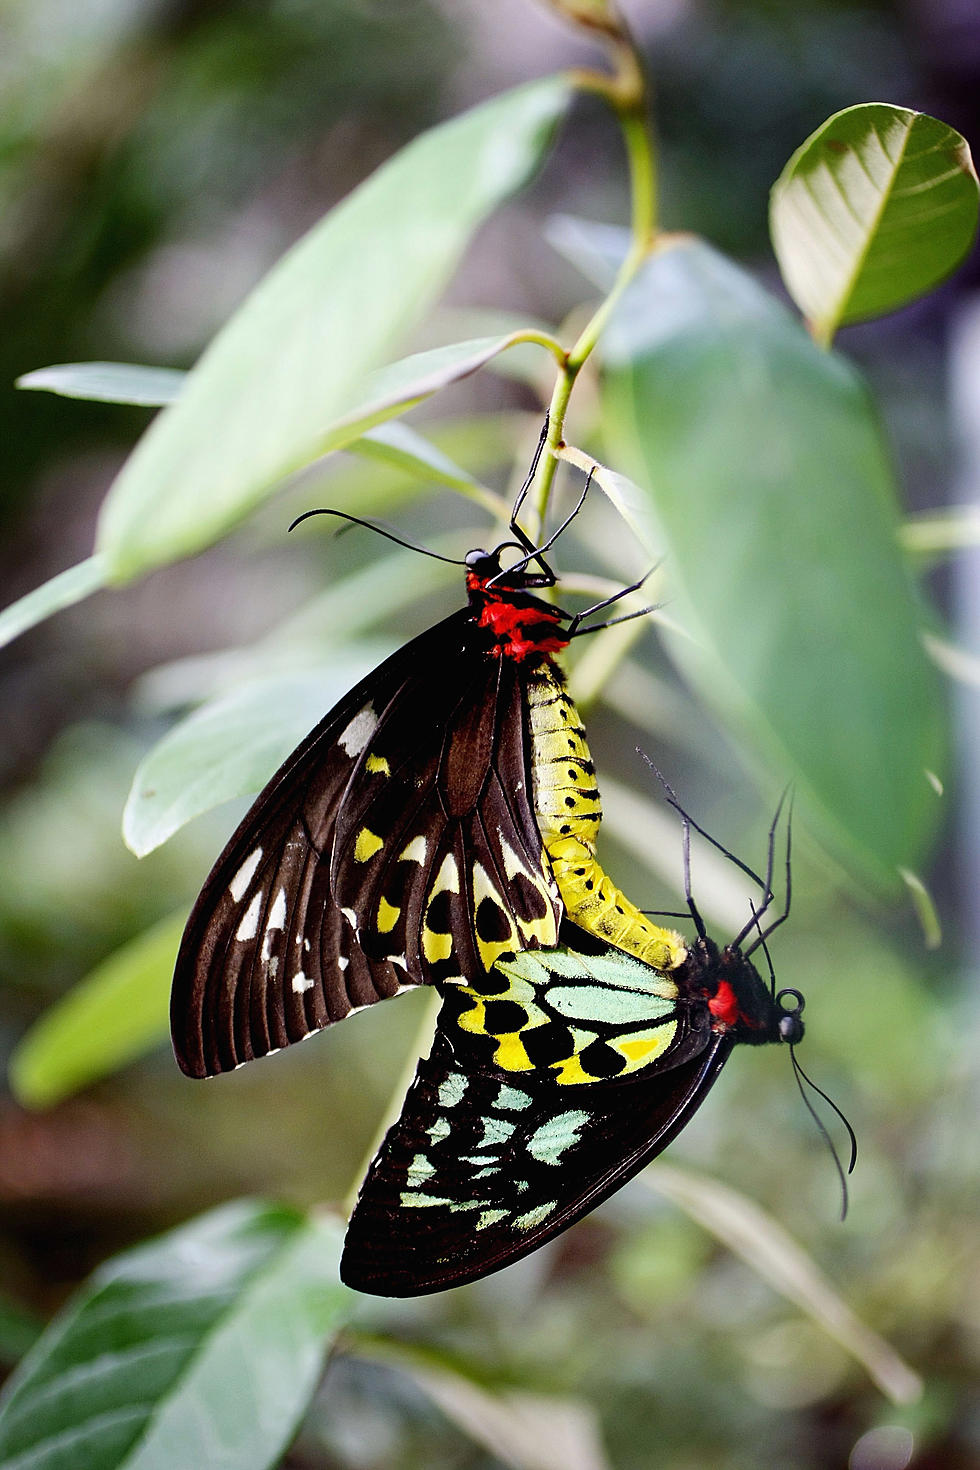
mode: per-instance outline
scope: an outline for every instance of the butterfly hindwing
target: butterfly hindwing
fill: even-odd
[[[349,1228],[341,1274],[351,1286],[381,1294],[412,1295],[474,1280],[534,1250],[607,1198],[674,1138],[705,1097],[733,1042],[714,1031],[703,998],[693,1004],[667,977],[612,947],[597,946],[581,935],[583,949],[540,950],[501,964],[482,987],[447,988],[430,1057],[422,1061],[400,1117],[388,1134],[365,1180]]]
[[[398,1121],[388,1133],[364,1183],[348,1231],[341,1268],[342,1278],[355,1289],[383,1295],[408,1296],[439,1290],[478,1279],[532,1252],[601,1203],[668,1145],[704,1100],[733,1044],[728,1036],[708,1035],[701,1049],[675,1065],[585,1087],[560,1087],[537,1071],[516,1076],[499,1068],[462,1065],[446,1033],[439,1030],[429,1058],[422,1061]]]

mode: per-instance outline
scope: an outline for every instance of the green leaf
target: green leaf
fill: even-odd
[[[158,407],[167,405],[176,400],[188,375],[179,370],[113,362],[80,362],[54,365],[32,371],[18,378],[15,386],[22,389],[46,391],[73,398],[123,404]]]
[[[0,1405],[0,1470],[220,1470],[262,1470],[278,1464],[319,1381],[327,1350],[356,1298],[336,1279],[342,1233],[337,1221],[259,1202],[242,1201],[219,1209],[103,1265],[60,1313],[7,1384]]]
[[[471,488],[475,483],[474,478],[413,428],[400,422],[394,421],[376,426],[348,447],[360,455],[394,465],[419,477],[458,489]]]
[[[9,1065],[9,1083],[16,1098],[25,1108],[47,1108],[145,1053],[167,1037],[169,1029],[169,990],[176,957],[187,914],[185,910],[168,917],[117,950],[42,1015],[16,1047]]]
[[[850,107],[832,116],[795,152],[772,190],[770,220],[773,243],[788,290],[812,324],[817,339],[827,344],[839,326],[887,313],[919,297],[951,273],[967,254],[975,235],[978,215],[978,183],[968,144],[954,129],[927,115],[881,102]]]
[[[140,858],[162,844],[191,819],[231,798],[257,793],[299,741],[355,682],[376,663],[378,650],[363,648],[318,669],[258,679],[201,707],[172,729],[148,754],[137,769],[123,815],[123,836],[130,849]]]
[[[631,244],[631,233],[625,228],[558,212],[547,219],[544,232],[546,240],[555,250],[578,269],[583,276],[605,294],[614,283]]]
[[[178,401],[157,417],[121,471],[104,506],[97,542],[118,581],[205,547],[235,524],[287,475],[395,411],[381,412],[365,423],[366,379],[392,354],[442,290],[474,230],[502,199],[521,186],[537,163],[570,96],[570,83],[553,77],[506,93],[421,136],[371,177],[288,252],[215,339],[191,373]],[[337,438],[336,426],[343,421],[349,427]]]
[[[0,648],[54,614],[76,604],[107,585],[108,567],[105,557],[97,554],[59,574],[7,607],[0,615]]]
[[[645,491],[645,503],[632,508],[631,523],[654,557],[667,553],[664,570],[675,588],[669,611],[690,637],[671,641],[676,660],[725,720],[749,732],[777,781],[793,770],[828,843],[878,884],[899,892],[898,867],[917,869],[939,818],[939,804],[924,771],[943,772],[945,725],[939,682],[920,644],[920,609],[897,544],[898,519],[890,465],[864,385],[846,362],[820,351],[777,303],[741,271],[701,243],[676,245],[651,259],[626,294],[606,338],[608,440]]]

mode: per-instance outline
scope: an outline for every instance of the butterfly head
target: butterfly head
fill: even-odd
[[[774,988],[765,982],[753,964],[735,944],[720,950],[709,940],[700,940],[692,947],[693,991],[706,1000],[714,1032],[731,1033],[738,1042],[753,1044],[780,1042],[796,1045],[804,1035],[802,1015],[805,1002],[799,991],[787,989],[774,993]]]
[[[475,548],[465,557],[467,590],[476,625],[492,634],[491,654],[524,662],[557,652],[568,644],[563,629],[563,615],[555,608],[533,595],[532,589],[554,584],[541,573],[529,573],[527,559],[520,560],[511,568],[501,568],[502,551],[518,543],[506,542],[491,551]]]

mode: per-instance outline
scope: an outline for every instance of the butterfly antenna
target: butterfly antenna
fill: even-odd
[[[319,508],[306,511],[296,518],[288,527],[288,532],[292,532],[296,527],[309,518],[319,515],[334,516],[344,520],[350,524],[364,527],[401,546],[428,557],[459,566],[465,566],[464,560],[449,557],[438,553],[402,538],[369,520],[363,519],[340,510],[327,508]]]
[[[763,878],[698,824],[681,805],[673,789],[657,766],[641,747],[637,746],[636,752],[656,776],[665,791],[668,803],[675,809],[684,821],[704,838],[727,859],[735,865],[765,891],[765,884]]]
[[[593,474],[591,469],[582,492],[574,508],[559,525],[547,540],[538,547],[534,547],[512,520],[512,530],[522,538],[527,553],[498,576],[509,576],[521,570],[533,561],[537,561],[554,584],[555,574],[544,559],[544,553],[550,549],[564,532],[581,510],[591,485]],[[486,584],[492,587],[499,578],[495,577]],[[625,592],[616,594],[617,597],[636,589],[628,588]]]
[[[793,805],[792,796],[788,787],[781,800],[774,821],[778,820],[779,810],[789,793],[789,804],[787,815],[785,873],[785,902],[782,912],[764,931],[760,931],[759,937],[746,952],[746,958],[750,957],[754,950],[770,936],[789,917],[792,898],[792,819]],[[771,833],[776,829],[773,825]]]
[[[849,1203],[847,1183],[847,1176],[853,1172],[857,1158],[857,1139],[851,1124],[842,1111],[824,1091],[812,1081],[797,1059],[795,1045],[790,1044],[790,1055],[796,1081],[801,1097],[833,1159],[838,1176],[841,1190],[841,1222],[846,1218]],[[850,1141],[850,1158],[845,1172],[834,1144],[824,1124],[806,1093],[804,1083],[815,1092],[828,1104],[844,1125]]]
[[[536,475],[539,463],[546,443],[550,425],[550,413],[546,413],[535,451],[527,474],[515,498],[511,513],[510,528],[513,534],[519,538],[525,550],[533,553],[536,548],[517,523],[517,518]]]

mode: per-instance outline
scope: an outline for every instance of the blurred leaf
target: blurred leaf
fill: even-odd
[[[65,396],[113,403],[162,407],[175,401],[189,374],[183,371],[130,364],[97,362],[79,362],[38,369],[17,379],[16,386],[23,389],[46,390]],[[371,429],[349,446],[352,450],[377,458],[454,487],[472,487],[474,479],[416,431],[405,425],[390,423]]]
[[[883,1393],[896,1403],[910,1403],[921,1397],[923,1382],[888,1344],[855,1316],[812,1259],[780,1225],[748,1198],[714,1180],[658,1162],[647,1167],[642,1176],[649,1185],[674,1202],[748,1264],[779,1293],[799,1307],[862,1364]]]
[[[609,1463],[603,1450],[595,1409],[582,1401],[511,1390],[492,1392],[463,1374],[433,1361],[432,1356],[409,1345],[388,1340],[372,1343],[356,1338],[355,1353],[395,1367],[412,1379],[442,1412],[472,1439],[513,1470],[608,1470]]]
[[[76,604],[106,585],[108,578],[108,563],[102,555],[97,554],[59,574],[7,607],[0,615],[0,648],[54,614]]]
[[[27,1312],[4,1295],[0,1299],[0,1362],[9,1366],[20,1360],[35,1343],[43,1331],[44,1323],[32,1313]]]
[[[179,659],[160,666],[143,675],[136,687],[137,708],[156,714],[199,703],[256,679],[267,678],[272,667],[280,674],[308,673],[313,664],[337,663],[344,645],[372,626],[402,612],[411,603],[459,580],[459,570],[442,563],[435,563],[409,550],[383,556],[332,583],[252,644]],[[387,656],[393,647],[379,638],[377,644],[362,648],[363,670]]]
[[[416,430],[401,422],[394,421],[376,426],[348,447],[363,456],[396,465],[419,477],[458,489],[470,489],[476,484],[474,478]]]
[[[17,1046],[8,1065],[11,1091],[23,1106],[36,1109],[47,1108],[136,1058],[161,1043],[169,1035],[169,994],[174,965],[187,914],[185,910],[168,917],[112,954],[40,1017]]]
[[[265,278],[204,353],[177,401],[156,418],[121,471],[105,502],[97,541],[118,581],[205,547],[240,520],[285,476],[395,411],[395,402],[365,398],[367,379],[422,317],[451,274],[472,233],[501,200],[520,186],[538,161],[571,94],[567,81],[555,77],[508,92],[421,136],[378,171],[306,235]]]
[[[0,1405],[0,1468],[23,1470],[116,1470],[263,1470],[278,1463],[318,1383],[327,1350],[355,1298],[336,1279],[342,1231],[336,1221],[258,1202],[242,1201],[221,1208],[102,1265],[61,1312],[7,1384]]]
[[[176,401],[188,374],[178,370],[115,362],[78,362],[50,366],[32,371],[18,378],[15,385],[22,389],[49,391],[67,397],[113,403],[159,407]]]
[[[980,688],[980,657],[973,653],[943,639],[927,634],[924,639],[925,647],[937,667],[950,677],[971,687]]]
[[[891,472],[864,386],[842,359],[819,351],[775,301],[733,265],[700,243],[675,246],[651,259],[625,296],[606,339],[607,437],[647,491],[645,501],[624,507],[636,532],[654,557],[667,549],[665,569],[676,585],[669,611],[691,638],[670,640],[676,661],[727,721],[751,731],[770,769],[794,771],[827,840],[879,885],[898,891],[897,868],[917,866],[937,825],[940,807],[923,771],[943,771],[944,707],[937,680],[920,644],[919,607],[897,545],[897,518]]]
[[[123,836],[130,849],[141,857],[155,849],[193,818],[227,800],[257,792],[300,741],[350,687],[368,672],[375,662],[372,652],[352,650],[318,670],[265,677],[220,697],[192,713],[164,736],[139,765],[123,814]]]
[[[905,868],[900,868],[899,873],[911,896],[922,931],[924,943],[928,949],[938,949],[942,943],[942,923],[933,897],[923,880],[919,875]]]
[[[627,229],[558,212],[548,218],[544,231],[545,237],[555,250],[577,268],[583,276],[601,291],[606,292],[612,287],[631,244],[631,235]]]
[[[811,323],[818,341],[828,344],[839,326],[885,314],[919,297],[951,273],[968,252],[977,230],[978,184],[968,144],[954,129],[927,115],[883,103],[867,103],[839,111],[814,132],[792,156],[772,191],[770,224],[774,247],[789,291]]]
[[[901,527],[901,544],[909,551],[925,555],[935,555],[980,546],[980,505],[958,505],[910,516]]]

